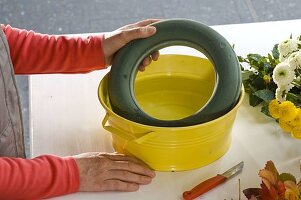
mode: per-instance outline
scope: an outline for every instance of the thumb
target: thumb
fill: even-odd
[[[141,38],[145,38],[155,34],[156,30],[156,28],[152,26],[145,26],[141,27],[136,27],[131,29],[123,30],[116,31],[105,34],[105,37],[103,45],[103,50],[105,58],[106,65],[110,65],[112,61],[113,56],[116,52],[117,51],[129,42],[135,39]]]
[[[137,27],[132,29],[124,30],[120,33],[120,36],[125,44],[135,39],[143,38],[147,38],[147,37],[151,36],[156,33],[156,28],[152,26],[145,26],[143,27]]]

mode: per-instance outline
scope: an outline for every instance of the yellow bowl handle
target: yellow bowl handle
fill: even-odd
[[[107,123],[109,118],[109,114],[107,112],[106,114],[102,121],[102,125],[104,129],[112,133],[113,134],[117,135],[122,138],[129,141],[135,142],[140,144],[144,142],[146,140],[157,135],[155,132],[151,131],[145,133],[141,133],[141,136],[139,137],[137,137],[134,135],[119,129],[111,126]]]
[[[135,140],[137,138],[134,135],[130,134],[128,134],[128,133],[116,128],[109,125],[109,123],[107,126],[107,122],[109,118],[109,116],[107,112],[104,118],[103,117],[102,125],[104,129],[114,134],[119,136],[120,137],[129,141]]]

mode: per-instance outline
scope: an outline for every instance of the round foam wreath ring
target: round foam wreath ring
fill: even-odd
[[[115,113],[129,120],[139,123],[147,125],[163,127],[177,127],[194,125],[207,122],[217,118],[225,114],[233,108],[239,99],[242,84],[240,66],[235,53],[231,46],[224,37],[211,28],[201,23],[195,21],[183,19],[174,19],[157,22],[153,24],[157,30],[156,34],[148,38],[135,40],[129,43],[120,50],[119,50],[114,59],[113,64],[109,73],[108,86],[109,97],[112,109]],[[214,90],[208,102],[198,111],[194,114],[185,118],[176,120],[162,120],[154,118],[143,111],[139,106],[135,98],[134,91],[134,83],[139,65],[144,58],[157,50],[174,45],[179,45],[191,47],[197,49],[207,56],[214,66],[216,74],[216,81]]]

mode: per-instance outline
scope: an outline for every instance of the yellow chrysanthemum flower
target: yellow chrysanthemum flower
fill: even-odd
[[[292,129],[291,134],[294,138],[301,139],[301,125],[297,125],[299,126],[296,126]]]
[[[298,186],[292,181],[286,181],[284,182],[286,190],[285,191],[285,199],[290,200],[298,200],[299,198],[300,192]]]
[[[272,117],[276,119],[280,118],[279,117],[279,108],[280,104],[278,100],[276,99],[272,99],[274,100],[270,101],[269,105],[268,109],[269,107],[269,112]]]
[[[281,118],[279,120],[279,125],[282,129],[284,131],[288,133],[291,133],[294,127],[291,123],[291,121],[287,121]]]
[[[285,101],[281,103],[279,107],[279,118],[281,118],[281,119],[286,121],[290,121],[294,119],[297,113],[297,109],[293,103],[289,101]]]
[[[301,109],[299,108],[297,108],[296,112],[296,116],[295,117],[291,122],[293,126],[296,126],[300,125],[301,127]]]
[[[285,192],[285,199],[294,200],[299,200],[299,198],[297,194],[295,193],[293,193],[295,192],[290,189],[287,189]]]

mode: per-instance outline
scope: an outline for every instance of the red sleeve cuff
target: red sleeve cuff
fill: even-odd
[[[74,158],[70,156],[71,157],[66,157],[62,158],[65,160],[67,167],[68,165],[69,176],[69,180],[71,185],[69,186],[70,190],[68,193],[72,193],[77,192],[79,191],[80,183],[80,176],[78,167],[76,162]]]

